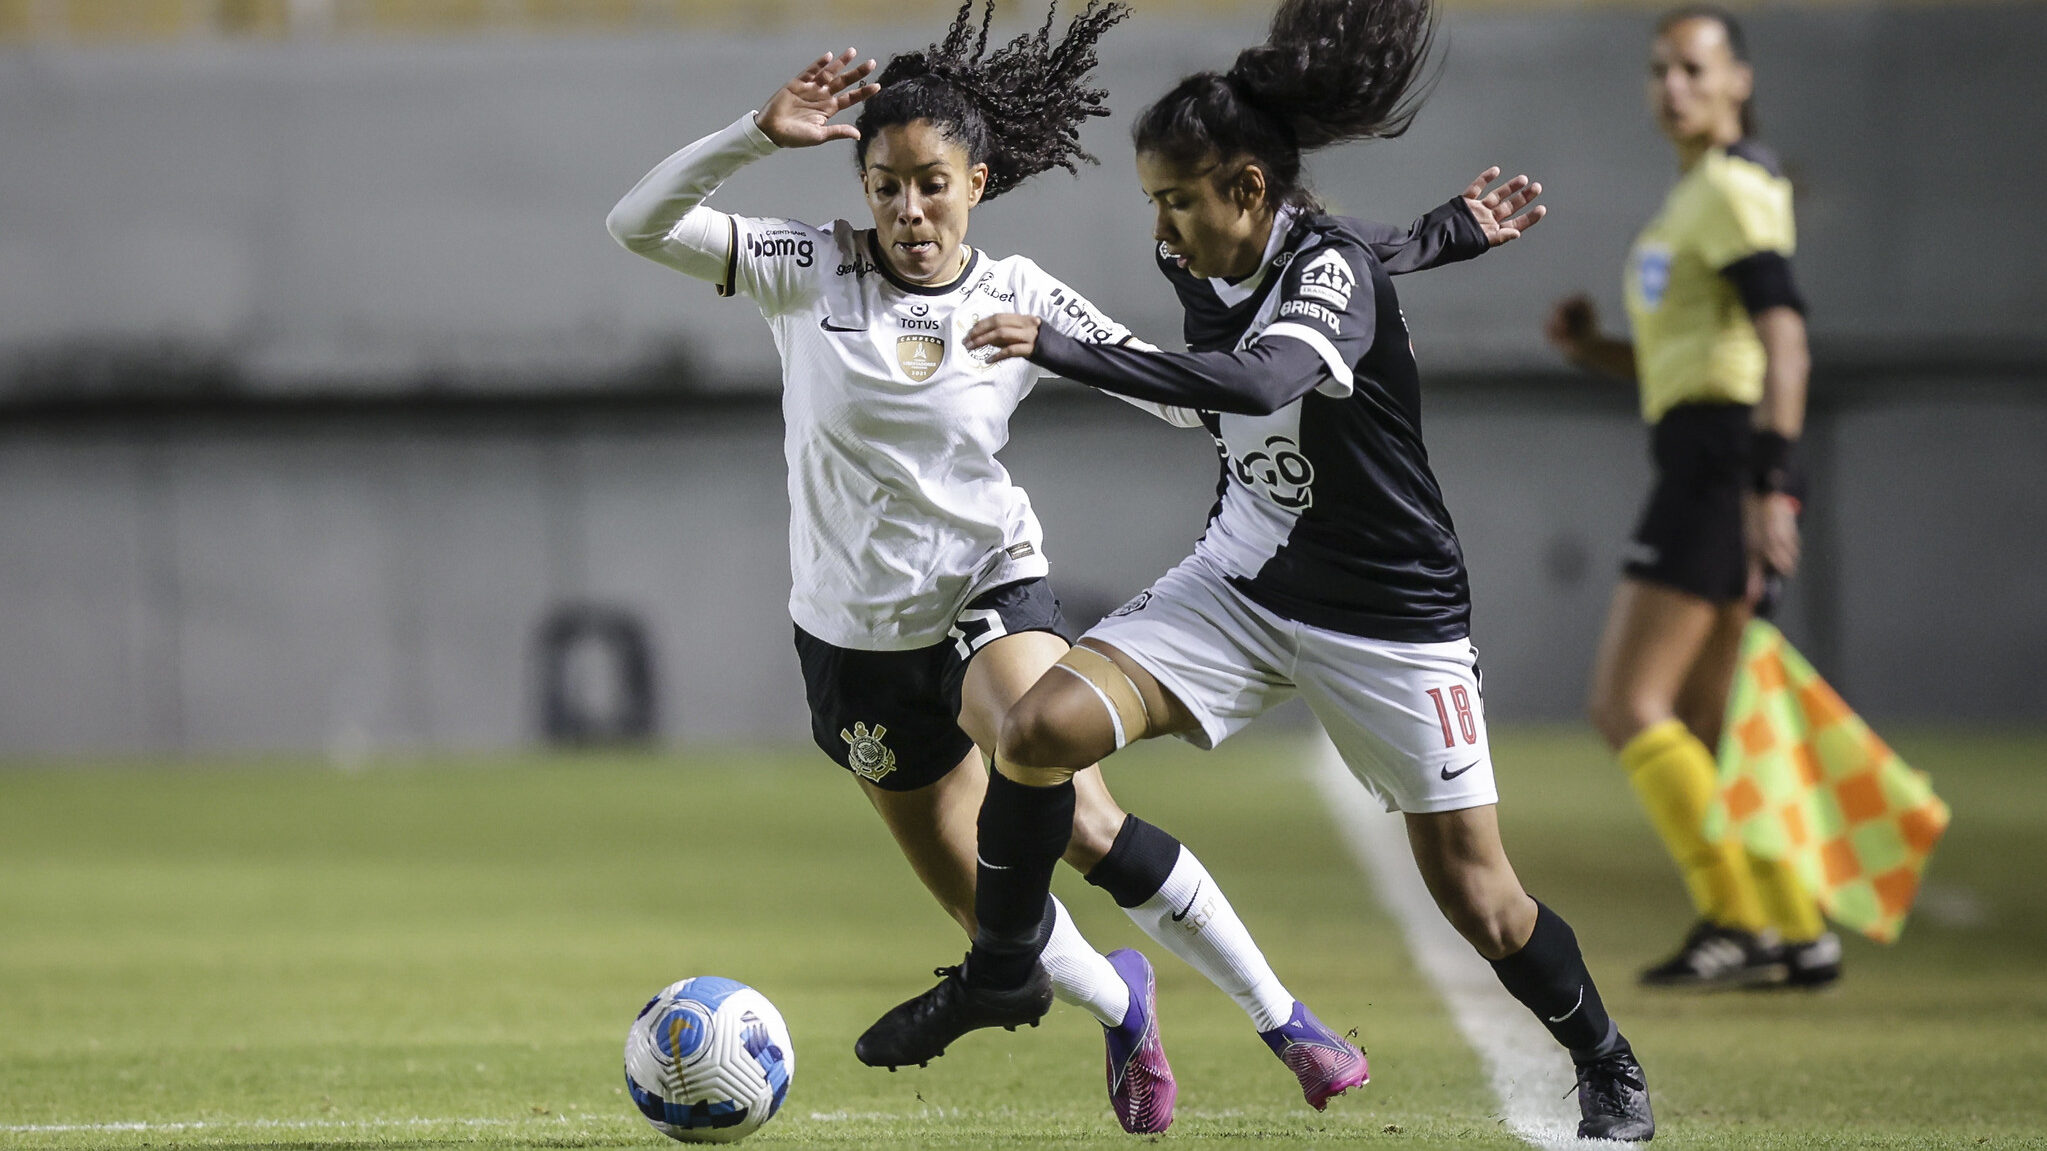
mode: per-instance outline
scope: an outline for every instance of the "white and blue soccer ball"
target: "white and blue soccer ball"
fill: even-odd
[[[785,1102],[795,1067],[795,1053],[786,1025],[777,1010],[763,994],[735,980],[703,975],[672,983],[647,1003],[629,1029],[624,1052],[625,1077],[633,1101],[656,1130],[683,1142],[732,1142],[747,1136],[771,1118]]]

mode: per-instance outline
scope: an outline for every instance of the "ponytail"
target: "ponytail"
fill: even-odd
[[[1431,0],[1281,0],[1265,44],[1244,50],[1226,73],[1202,72],[1188,77],[1140,115],[1132,131],[1138,151],[1158,153],[1186,168],[1246,156],[1265,172],[1269,198],[1277,205],[1316,206],[1301,177],[1302,154],[1347,141],[1398,137],[1408,129],[1429,91],[1423,77],[1435,30]]]

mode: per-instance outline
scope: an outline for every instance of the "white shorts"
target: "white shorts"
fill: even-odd
[[[1351,771],[1392,811],[1420,813],[1454,811],[1498,802],[1473,648],[1468,639],[1433,643],[1400,643],[1353,636],[1288,620],[1250,601],[1200,556],[1189,556],[1151,587],[1085,633],[1128,654],[1186,706],[1200,726],[1181,737],[1211,749],[1259,715],[1299,694],[1323,725]]]

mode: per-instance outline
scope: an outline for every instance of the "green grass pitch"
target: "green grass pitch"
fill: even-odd
[[[790,1020],[799,1060],[789,1104],[750,1144],[857,1147],[1126,1146],[1102,1098],[1100,1032],[1082,1012],[1060,1005],[1040,1030],[970,1036],[929,1069],[890,1075],[856,1065],[850,1047],[859,1029],[961,954],[963,941],[923,894],[852,784],[811,750],[794,748],[619,756],[381,761],[354,772],[304,763],[0,766],[0,1147],[664,1147],[621,1094],[620,1047],[627,1021],[652,991],[684,974],[728,974],[763,989]],[[1906,759],[1932,772],[1957,819],[1933,863],[1927,900],[1894,948],[1848,939],[1848,980],[1834,993],[1648,994],[1630,977],[1676,942],[1689,920],[1679,885],[1610,759],[1578,732],[1496,732],[1508,846],[1527,885],[1573,920],[1608,998],[1649,1068],[1665,1146],[1708,1148],[2047,1146],[2047,737],[1893,732]],[[1117,757],[1109,781],[1125,803],[1199,850],[1293,989],[1333,1023],[1358,1028],[1375,1080],[1317,1115],[1225,997],[1141,937],[1104,896],[1064,873],[1058,888],[1098,947],[1144,945],[1159,967],[1163,1032],[1181,1083],[1179,1120],[1162,1141],[1202,1146],[1521,1147],[1501,1125],[1482,1076],[1302,779],[1298,738],[1244,739],[1215,754],[1151,745]]]

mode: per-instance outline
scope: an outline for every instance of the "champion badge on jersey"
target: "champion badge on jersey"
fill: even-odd
[[[898,362],[904,371],[913,381],[923,382],[936,372],[944,360],[947,346],[941,337],[924,334],[909,334],[898,337],[897,352]]]

